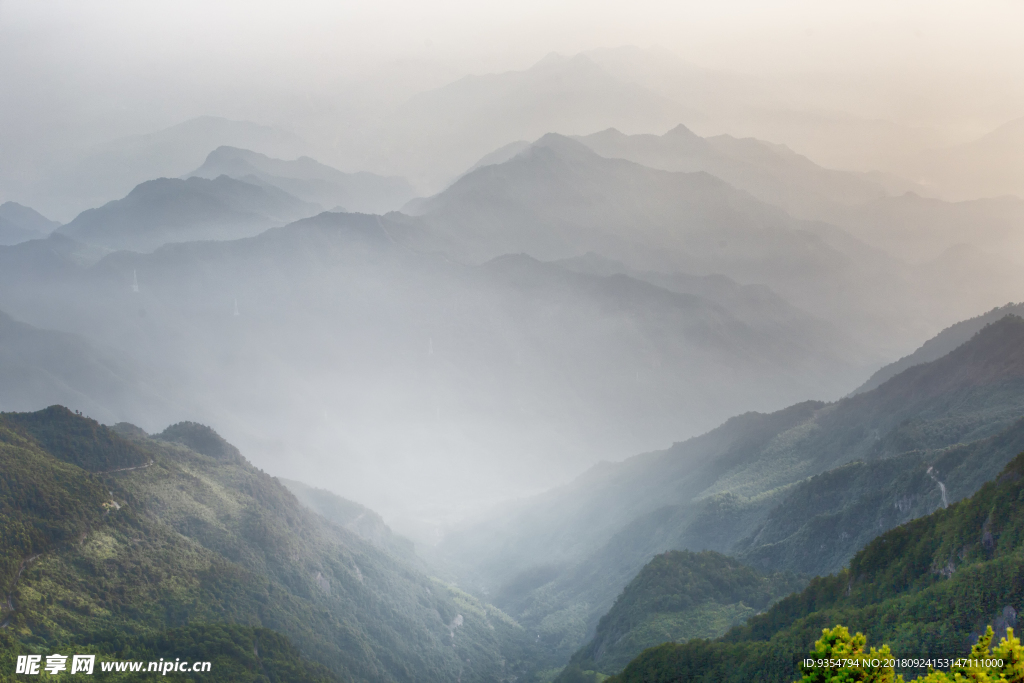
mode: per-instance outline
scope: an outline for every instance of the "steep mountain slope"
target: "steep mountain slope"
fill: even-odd
[[[410,247],[424,231],[406,218],[327,213],[246,240],[169,245],[150,254],[115,253],[90,266],[75,263],[65,237],[0,250],[0,305],[35,324],[61,326],[114,348],[135,366],[147,368],[147,381],[177,406],[173,413],[219,423],[261,466],[279,458],[276,442],[297,444],[291,474],[368,502],[394,520],[394,510],[429,496],[431,506],[468,506],[563,481],[596,460],[660,446],[683,434],[704,431],[729,415],[750,408],[769,410],[809,395],[841,396],[866,375],[860,350],[827,325],[774,300],[772,309],[792,313],[781,320],[755,315],[757,296],[721,294],[717,300],[679,287],[679,291],[621,274],[605,275],[576,272],[519,255],[469,267]],[[167,414],[132,416],[142,427],[155,430]],[[38,252],[38,266],[28,267],[28,247]],[[323,462],[343,461],[324,476]]]
[[[323,489],[309,486],[301,482],[285,479],[279,479],[302,504],[333,523],[357,534],[377,547],[409,561],[416,562],[413,542],[392,532],[381,516],[372,510],[356,502],[343,498]]]
[[[912,353],[878,370],[863,385],[852,393],[856,394],[873,389],[909,367],[936,360],[966,342],[985,326],[1008,315],[1024,316],[1024,304],[1008,304],[976,317],[956,323],[945,329]]]
[[[0,205],[0,245],[12,245],[29,240],[43,238],[58,227],[59,223],[48,219],[31,208],[9,201]]]
[[[277,159],[252,151],[233,147],[221,146],[210,153],[202,165],[188,176],[214,179],[223,175],[247,182],[271,185],[302,200],[331,210],[382,214],[400,207],[413,196],[413,189],[405,179],[396,177],[385,177],[366,172],[346,173],[320,163],[308,156],[289,161]]]
[[[195,177],[184,180],[168,178],[147,181],[137,186],[123,199],[112,201],[99,208],[86,210],[60,229],[61,233],[78,240],[112,249],[129,249],[137,251],[151,251],[164,243],[211,239],[235,239],[256,234],[266,229],[318,212],[318,206],[305,203],[273,186],[260,186],[221,176],[211,180]]]
[[[994,436],[942,449],[923,449],[880,460],[853,463],[804,480],[785,493],[756,529],[731,549],[744,562],[762,568],[795,571],[808,574],[824,574],[840,570],[857,551],[882,532],[949,505],[974,492],[1004,464],[1024,449],[1024,420],[1019,420]]]
[[[40,414],[0,416],[4,480],[0,508],[5,516],[2,552],[4,585],[13,587],[2,618],[21,648],[41,650],[59,643],[97,644],[109,654],[134,649],[131,634],[149,642],[145,649],[168,657],[165,647],[181,637],[160,635],[169,629],[195,629],[221,623],[271,628],[295,643],[303,657],[327,666],[339,679],[360,681],[493,680],[514,674],[521,665],[523,630],[495,609],[475,601],[304,508],[282,485],[250,464],[208,428],[193,423],[177,424],[155,439],[126,424],[115,432],[57,406]],[[182,442],[203,448],[199,453]]]
[[[568,669],[593,670],[614,675],[644,650],[667,641],[683,641],[695,638],[714,638],[765,609],[773,602],[803,587],[806,582],[793,575],[775,574],[766,576],[727,557],[713,552],[669,551],[652,559],[625,588],[609,612],[601,618],[593,639],[571,659]],[[566,671],[561,678],[565,679],[572,671]]]
[[[619,591],[653,555],[669,549],[706,549],[736,553],[762,570],[788,569],[811,573],[834,570],[876,534],[970,493],[1001,468],[1024,442],[1020,420],[1024,415],[1024,320],[1010,315],[984,328],[970,341],[939,360],[909,368],[874,390],[830,404],[805,402],[767,416],[753,413],[733,418],[714,431],[665,450],[594,468],[570,485],[529,500],[446,540],[443,549],[494,601],[528,627],[546,629],[546,644],[558,653],[583,642]]]
[[[806,590],[784,600],[715,641],[696,640],[683,644],[668,643],[647,651],[631,663],[614,681],[656,683],[686,679],[735,680],[794,681],[796,658],[808,652],[823,629],[839,624],[864,633],[871,643],[888,643],[896,657],[951,657],[967,655],[973,642],[989,623],[995,625],[997,639],[1005,634],[1005,627],[1016,625],[1018,611],[1024,604],[1024,564],[1021,553],[1024,516],[1024,452],[970,498],[885,533],[855,555],[847,569],[828,577],[814,579]]]

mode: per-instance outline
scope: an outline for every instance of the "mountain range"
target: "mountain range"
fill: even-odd
[[[902,273],[916,283],[917,299],[941,301],[943,306],[954,306],[962,314],[1014,297],[1024,283],[1020,274],[1021,237],[1018,227],[1024,219],[1024,202],[1015,197],[985,198],[951,202],[928,196],[928,187],[884,173],[858,173],[826,169],[782,146],[751,138],[739,139],[725,134],[702,139],[681,125],[662,135],[625,135],[614,129],[575,138],[604,157],[627,159],[649,167],[671,171],[704,171],[767,203],[782,208],[795,217],[835,225],[862,242],[903,262]]]
[[[876,388],[830,404],[807,402],[770,414],[750,413],[733,418],[715,430],[667,449],[597,466],[567,486],[511,506],[445,540],[440,552],[459,568],[463,577],[528,628],[538,629],[553,657],[566,657],[586,641],[620,590],[650,558],[671,548],[728,552],[761,571],[789,570],[811,575],[838,571],[860,547],[880,533],[973,493],[1024,448],[1024,319],[1009,314],[984,328],[967,342],[937,360],[909,367]]]
[[[601,157],[580,143],[559,135],[547,135],[508,161],[471,171],[437,196],[412,203],[405,208],[436,236],[436,249],[476,262],[503,254],[522,252],[543,260],[571,258],[589,251],[641,270],[680,271],[693,275],[722,274],[742,283],[766,284],[798,307],[832,321],[842,318],[860,330],[873,329],[878,324],[865,319],[889,314],[884,310],[907,288],[891,260],[839,230],[823,224],[799,221],[708,174],[660,171],[628,161]],[[858,291],[858,297],[845,296],[839,292]]]
[[[449,84],[416,94],[375,123],[375,129],[364,134],[364,139],[350,141],[364,156],[384,165],[384,172],[405,175],[421,187],[435,192],[491,150],[517,140],[533,140],[550,131],[579,132],[603,129],[624,122],[641,129],[663,128],[679,120],[687,110],[676,102],[639,85],[615,78],[585,55],[566,56],[550,54],[525,70],[466,76]]]
[[[400,207],[413,197],[413,188],[404,178],[379,176],[368,172],[346,173],[320,163],[308,156],[289,161],[273,158],[249,150],[223,146],[210,152],[203,164],[188,176],[214,179],[224,175],[249,183],[276,187],[304,201],[332,211],[382,214]]]
[[[326,213],[243,240],[165,245],[150,254],[119,252],[86,261],[64,234],[0,250],[0,305],[18,319],[41,328],[73,331],[142,372],[147,384],[185,416],[219,424],[261,464],[278,459],[272,444],[294,442],[297,426],[303,446],[288,467],[309,480],[322,476],[323,443],[349,443],[351,469],[340,469],[323,485],[372,493],[375,508],[391,509],[421,487],[422,476],[446,462],[432,500],[478,505],[464,490],[489,498],[499,487],[528,485],[542,461],[553,483],[595,460],[669,443],[682,430],[698,433],[736,412],[738,406],[773,408],[812,394],[840,396],[867,374],[865,354],[832,326],[793,307],[764,287],[743,287],[721,276],[707,278],[592,272],[518,255],[470,266],[408,247],[422,238],[422,229],[404,217]],[[108,407],[151,430],[167,415],[127,402]],[[362,461],[359,452],[401,452],[416,442],[416,462]],[[407,425],[404,436],[382,427],[397,420]],[[475,457],[482,447],[496,454],[489,464]]]
[[[784,146],[755,139],[720,135],[702,138],[680,124],[661,136],[648,134],[626,135],[613,128],[589,135],[574,137],[603,157],[625,159],[656,169],[680,172],[704,171],[750,193],[762,201],[778,206],[795,217],[816,220],[828,220],[838,207],[861,204],[894,194],[898,195],[918,187],[909,181],[879,173],[861,173],[826,169]]]
[[[320,206],[301,201],[280,189],[268,184],[251,184],[222,175],[212,179],[193,177],[187,179],[161,178],[140,184],[122,199],[109,202],[101,207],[84,211],[69,223],[59,228],[59,232],[81,241],[115,250],[151,251],[166,243],[216,239],[234,239],[255,235],[277,225],[281,225],[319,212]]]
[[[969,656],[972,647],[992,628],[992,645],[1010,635],[1007,629],[1017,627],[1019,606],[1023,605],[1021,547],[1024,453],[1020,453],[969,498],[884,533],[861,549],[840,572],[814,579],[806,589],[788,597],[715,640],[694,639],[684,643],[666,643],[646,650],[610,681],[667,683],[684,678],[727,681],[792,681],[798,676],[796,660],[811,653],[823,630],[841,624],[852,632],[863,633],[872,648],[888,644],[895,659],[943,659]],[[928,669],[897,664],[896,671],[907,678],[926,674]],[[955,669],[948,663],[934,663],[934,669]],[[587,680],[580,672],[574,680]]]
[[[356,534],[304,508],[281,483],[256,468],[207,426],[181,422],[152,437],[128,423],[109,428],[56,405],[38,413],[0,413],[0,456],[2,463],[0,565],[5,593],[0,619],[5,664],[16,655],[69,649],[95,653],[102,659],[142,659],[159,653],[215,660],[218,677],[231,680],[368,681],[495,680],[520,674],[529,643],[521,627],[500,612],[423,573]]]
[[[92,145],[80,150],[69,150],[48,173],[26,190],[31,203],[62,222],[70,221],[81,212],[124,196],[139,184],[157,178],[176,178],[184,176],[198,167],[212,150],[225,145],[248,149],[278,157],[293,157],[303,152],[307,145],[301,138],[288,131],[247,121],[239,121],[213,116],[201,116],[166,128],[139,135],[130,135]]]
[[[310,160],[286,162],[226,148],[211,156],[207,171],[224,162],[257,185],[229,177],[154,180],[141,185],[123,199],[83,213],[52,238],[5,248],[0,307],[28,325],[78,334],[137,368],[145,368],[145,383],[196,420],[216,423],[260,462],[302,424],[298,473],[316,470],[326,444],[341,439],[346,453],[389,452],[395,460],[373,466],[409,473],[410,485],[444,455],[455,455],[431,504],[470,509],[511,484],[519,491],[559,483],[595,461],[653,449],[708,429],[737,412],[774,410],[809,398],[832,400],[857,387],[884,358],[918,345],[923,331],[949,324],[961,310],[979,310],[838,227],[797,218],[703,171],[666,171],[599,155],[577,140],[550,134],[508,158],[470,171],[443,192],[382,216],[329,213],[261,232],[317,208],[270,184],[269,180],[330,173]],[[728,158],[750,165],[766,154],[771,172],[796,186],[805,173],[861,192],[864,176],[833,174],[758,142]],[[126,418],[153,429],[172,415],[120,404]],[[393,482],[370,501],[390,514],[408,499]],[[706,151],[711,143],[680,129],[667,137]],[[492,448],[505,455],[484,466],[472,454]],[[396,419],[412,426],[403,435],[378,427]],[[955,289],[952,266],[931,271]],[[528,483],[541,462],[549,480]],[[362,486],[339,473],[339,486]],[[412,443],[425,455],[410,463]],[[104,253],[128,248],[153,254]],[[281,417],[268,435],[269,414]],[[422,509],[409,517],[432,517]]]

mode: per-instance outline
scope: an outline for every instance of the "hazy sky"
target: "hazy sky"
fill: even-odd
[[[0,90],[8,132],[57,134],[57,126],[101,135],[113,127],[133,133],[202,113],[254,119],[273,117],[267,100],[346,87],[404,62],[405,89],[433,86],[460,74],[524,68],[553,50],[564,54],[617,45],[660,46],[697,65],[762,74],[814,71],[874,74],[887,74],[900,83],[910,76],[923,90],[949,96],[935,107],[988,109],[996,119],[1017,105],[1001,101],[999,81],[1016,77],[1024,60],[1024,2],[1003,0],[986,2],[899,1],[813,2],[808,0],[695,2],[560,0],[523,0],[499,2],[385,0],[376,2],[252,2],[183,0],[172,3],[113,1],[0,1],[0,6]]]

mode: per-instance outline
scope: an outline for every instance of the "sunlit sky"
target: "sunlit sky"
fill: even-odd
[[[457,59],[489,69],[521,67],[550,51],[576,52],[596,47],[622,44],[661,45],[698,64],[740,70],[880,67],[1001,69],[1024,57],[1020,36],[1024,11],[1023,2],[862,1],[858,2],[760,1],[687,2],[562,0],[494,2],[460,0],[352,2],[250,2],[185,0],[171,3],[100,1],[0,2],[0,16],[7,56],[24,51],[35,56],[50,50],[55,62],[75,57],[65,68],[109,68],[130,70],[175,64],[196,67],[212,59],[218,62],[214,71],[237,69],[255,76],[254,69],[270,64],[319,68],[331,73],[353,73],[379,62],[403,58]]]
[[[338,87],[340,83],[371,76],[390,63],[410,61],[432,65],[423,75],[426,81],[451,75],[524,68],[553,50],[564,54],[627,44],[668,49],[685,60],[701,66],[760,74],[802,71],[886,72],[931,81],[948,77],[953,84],[1015,77],[1024,61],[1024,2],[1003,0],[988,2],[895,1],[813,2],[809,0],[696,2],[545,0],[486,2],[462,0],[350,2],[250,2],[191,0],[171,2],[0,1],[0,53],[4,104],[29,110],[68,106],[85,115],[103,113],[106,99],[147,109],[164,97],[168,117],[190,110],[243,108],[256,91]]]

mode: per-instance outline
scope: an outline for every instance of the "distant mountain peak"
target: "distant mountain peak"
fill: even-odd
[[[704,139],[695,133],[683,124],[680,123],[662,135],[663,138],[672,140],[673,139],[702,140]]]
[[[578,159],[599,160],[601,157],[584,144],[564,135],[556,133],[547,133],[531,145],[533,149],[549,149],[555,152],[561,156],[567,156]]]
[[[33,209],[12,201],[0,204],[0,245],[11,245],[30,240],[44,237],[58,227],[59,223],[52,221]]]
[[[211,428],[196,422],[184,421],[170,426],[155,438],[167,441],[181,443],[196,452],[216,459],[223,460],[241,462],[243,457],[236,447],[232,445]]]

